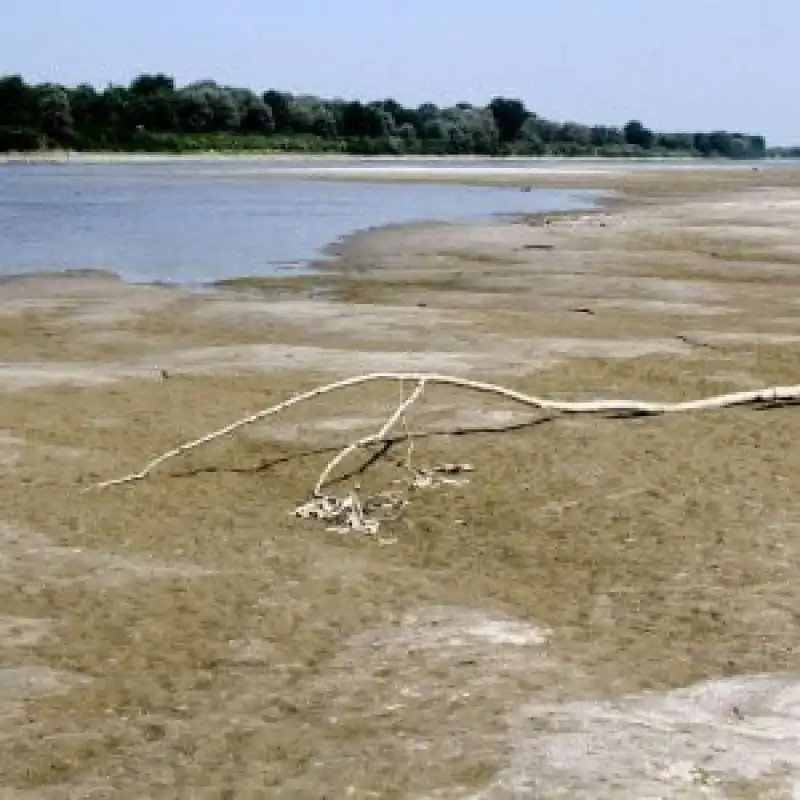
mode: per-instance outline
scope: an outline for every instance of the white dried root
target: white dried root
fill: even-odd
[[[353,492],[342,498],[327,496],[317,496],[297,507],[294,512],[296,516],[306,519],[316,519],[333,524],[329,526],[328,530],[339,532],[351,531],[373,535],[378,533],[380,522],[375,519],[368,518],[357,495]]]
[[[384,492],[367,498],[363,503],[354,490],[341,498],[332,496],[319,496],[299,505],[293,512],[295,516],[305,519],[317,519],[331,524],[326,529],[331,532],[344,533],[353,532],[374,536],[378,534],[382,522],[397,518],[398,513],[407,505],[407,499],[398,492]]]
[[[362,502],[355,490],[341,497],[321,494],[299,505],[292,513],[299,518],[320,520],[331,524],[327,527],[328,531],[340,533],[354,532],[373,536],[377,535],[383,522],[397,519],[400,513],[409,503],[406,491],[397,490],[381,492],[368,497]],[[473,465],[449,463],[429,468],[412,469],[410,478],[394,480],[394,485],[403,484],[406,490],[420,490],[436,488],[443,486],[462,486],[470,480],[462,475],[474,471]]]
[[[474,467],[469,464],[458,464],[448,463],[428,468],[419,468],[413,471],[413,477],[409,486],[414,489],[422,489],[435,488],[441,486],[459,486],[467,484],[470,480],[463,475],[474,471]]]

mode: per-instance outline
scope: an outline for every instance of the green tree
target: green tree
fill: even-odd
[[[373,138],[386,135],[386,121],[383,115],[383,110],[374,106],[366,106],[357,100],[341,105],[341,129],[344,136]]]
[[[141,75],[132,82],[129,88],[129,104],[128,115],[131,124],[138,128],[142,128],[152,131],[173,131],[178,127],[179,109],[173,79],[162,74],[155,75]]]
[[[609,126],[594,126],[591,130],[590,140],[593,147],[600,148],[608,148],[621,146],[625,144],[625,136],[622,130],[618,128]]]
[[[235,131],[241,123],[240,111],[231,91],[209,80],[203,80],[188,85],[179,91],[179,115],[183,124],[187,130],[199,132],[226,131]]]
[[[637,146],[646,149],[650,149],[654,141],[654,135],[652,131],[648,129],[638,120],[631,120],[624,126],[624,134],[626,143],[633,146]]]
[[[517,99],[511,99],[496,97],[491,100],[488,107],[495,118],[501,142],[509,142],[515,139],[527,117],[528,113],[523,102]]]
[[[39,121],[37,105],[37,92],[27,85],[20,75],[12,75],[0,78],[0,126],[19,127],[35,127]]]
[[[42,131],[56,143],[65,144],[69,142],[73,134],[73,121],[68,94],[64,88],[58,85],[46,84],[38,88],[38,105]]]
[[[175,84],[174,79],[161,73],[152,75],[150,74],[143,74],[134,79],[131,83],[129,89],[132,95],[146,96],[157,94],[173,94],[175,91]]]
[[[271,89],[263,93],[262,97],[264,104],[270,108],[272,113],[275,131],[279,133],[286,133],[291,131],[291,117],[290,110],[291,94],[280,92],[274,89]]]
[[[336,118],[334,113],[320,98],[310,95],[294,96],[289,104],[289,114],[291,130],[296,133],[313,134],[323,138],[331,138],[336,136]]]
[[[246,132],[267,134],[275,132],[275,123],[273,113],[271,107],[260,98],[252,94],[240,104],[241,120],[241,129]]]
[[[572,122],[566,122],[561,125],[558,136],[559,140],[568,143],[577,145],[585,149],[591,145],[592,141],[592,132],[589,127]]]

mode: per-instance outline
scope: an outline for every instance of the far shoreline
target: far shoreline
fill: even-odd
[[[734,160],[721,158],[640,156],[495,156],[461,155],[456,156],[412,155],[391,156],[383,155],[357,156],[339,153],[236,152],[211,151],[178,154],[65,151],[39,151],[28,153],[0,153],[0,166],[120,166],[186,167],[192,165],[210,170],[237,167],[237,178],[257,180],[335,181],[457,184],[467,186],[494,186],[527,190],[540,188],[579,189],[612,189],[619,180],[638,180],[663,176],[733,175],[795,166],[798,162],[785,159]]]
[[[451,155],[410,154],[406,155],[359,155],[344,153],[320,152],[252,151],[209,151],[176,153],[121,151],[85,151],[43,150],[39,151],[16,151],[0,152],[0,164],[69,163],[83,164],[104,163],[166,163],[214,161],[255,162],[275,161],[288,163],[309,161],[401,164],[412,162],[421,162],[431,164],[470,164],[475,162],[504,164],[527,163],[568,165],[583,162],[612,165],[639,164],[672,164],[743,167],[763,163],[785,163],[787,159],[776,158],[744,159],[714,158],[682,155],[672,156],[655,155],[651,156],[611,156],[589,155],[565,156],[552,155],[538,156],[506,156],[473,154]]]

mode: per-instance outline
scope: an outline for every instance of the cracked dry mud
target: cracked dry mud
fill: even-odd
[[[374,231],[346,242],[340,259],[313,279],[241,280],[199,295],[161,287],[130,287],[101,272],[2,281],[0,293],[0,797],[22,799],[222,797],[353,798],[794,798],[800,791],[800,462],[800,416],[795,406],[640,419],[549,417],[483,397],[433,387],[409,416],[415,466],[467,461],[476,467],[467,485],[414,494],[406,513],[390,524],[391,546],[332,532],[290,514],[338,446],[377,427],[398,399],[396,387],[373,386],[316,400],[162,467],[145,482],[104,492],[80,492],[92,482],[136,469],[160,451],[314,385],[364,371],[409,368],[482,377],[547,397],[677,399],[800,381],[800,173],[784,168],[758,172],[580,175],[581,185],[620,189],[625,195],[598,213],[468,226],[430,225]],[[401,475],[406,450],[395,448],[355,479],[368,492],[386,489]]]

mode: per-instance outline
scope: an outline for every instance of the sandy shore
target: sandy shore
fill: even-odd
[[[108,153],[45,151],[29,153],[0,153],[0,164],[67,164],[82,165],[105,164],[237,165],[261,172],[310,178],[324,177],[361,179],[367,177],[383,180],[444,180],[507,179],[528,175],[615,176],[641,171],[693,171],[710,169],[732,172],[752,170],[751,162],[682,158],[520,157],[491,158],[484,156],[358,156],[332,153],[320,154],[282,153],[260,154],[211,152],[176,154],[142,153]],[[762,168],[781,165],[776,161],[764,161],[759,164]]]
[[[800,451],[797,407],[633,419],[554,417],[445,389],[430,389],[407,423],[420,434],[409,457],[415,469],[450,462],[473,464],[468,484],[409,492],[407,509],[382,527],[390,545],[291,516],[337,447],[380,426],[398,398],[398,388],[374,386],[313,401],[175,461],[132,487],[81,493],[91,483],[136,469],[160,451],[318,384],[366,371],[424,370],[488,380],[547,397],[675,400],[800,381],[800,171],[619,172],[595,181],[620,195],[600,212],[474,225],[432,224],[380,230],[348,239],[324,276],[236,281],[200,295],[160,286],[130,286],[98,272],[0,281],[0,794],[13,798],[268,797],[506,798],[519,796],[787,798],[800,789]],[[408,448],[397,446],[332,490],[358,485],[363,497],[406,486]],[[550,177],[585,189],[584,175]]]

